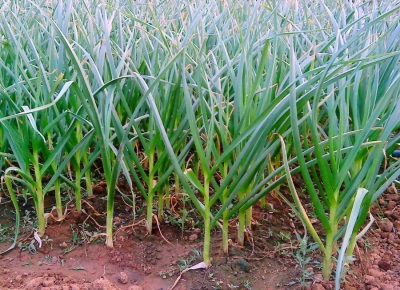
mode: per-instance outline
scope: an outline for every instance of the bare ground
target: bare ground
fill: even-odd
[[[99,198],[93,199],[88,198],[84,204],[84,212],[80,213],[74,211],[71,204],[65,219],[59,222],[49,219],[47,229],[40,249],[34,239],[31,229],[32,219],[25,217],[23,230],[19,240],[19,246],[10,252],[0,257],[0,289],[40,289],[45,290],[108,289],[155,290],[170,289],[182,270],[202,261],[202,233],[199,225],[194,222],[183,229],[176,225],[161,223],[159,229],[155,220],[153,226],[153,235],[147,235],[144,220],[139,217],[133,221],[131,209],[121,200],[116,205],[116,227],[113,250],[104,246],[103,228],[104,218],[104,203]],[[333,283],[321,279],[319,264],[321,260],[319,253],[308,250],[301,255],[300,246],[294,233],[302,234],[300,222],[287,212],[287,207],[276,198],[269,196],[267,201],[271,207],[266,211],[255,206],[253,231],[247,235],[246,246],[242,248],[235,243],[235,221],[232,222],[230,254],[222,254],[220,232],[216,229],[213,234],[212,251],[213,265],[208,269],[193,270],[185,273],[174,289],[308,289],[333,289]],[[355,251],[355,260],[348,272],[342,289],[351,290],[358,289],[387,290],[400,289],[400,196],[390,187],[372,210],[377,221],[365,237],[360,240]],[[11,223],[12,212],[7,202],[1,205],[0,222],[3,226]],[[0,243],[0,251],[8,247],[9,243]],[[307,258],[308,262],[301,265]],[[296,259],[296,254],[301,257]]]

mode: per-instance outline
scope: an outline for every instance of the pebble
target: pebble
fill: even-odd
[[[367,284],[374,285],[375,283],[375,277],[369,275],[365,275],[365,283]]]
[[[382,232],[381,235],[382,240],[383,239],[387,239],[390,233],[391,232]]]
[[[64,249],[68,247],[67,243],[65,242],[64,242],[59,245],[60,247],[60,248]]]
[[[382,269],[386,271],[389,270],[391,270],[392,266],[391,265],[388,261],[382,260],[378,262],[378,266]]]
[[[31,280],[27,282],[26,287],[28,289],[35,289],[42,285],[42,284],[45,279],[44,277],[36,277],[38,278],[31,279]]]
[[[197,234],[193,234],[189,236],[189,241],[194,241],[198,239],[198,235]]]
[[[396,201],[391,200],[391,201],[388,202],[387,207],[388,210],[393,210],[396,206],[397,205]]]
[[[127,289],[130,290],[143,290],[143,287],[139,286],[131,286]]]
[[[53,286],[55,282],[55,278],[53,277],[49,277],[43,281],[42,284],[44,287],[48,287]]]
[[[369,268],[368,271],[369,275],[373,277],[381,278],[384,274],[384,273],[380,271],[373,268]]]
[[[381,284],[380,286],[380,290],[395,290],[394,286],[389,284]]]
[[[129,280],[129,279],[128,275],[124,272],[120,272],[118,276],[118,281],[122,284],[127,284]]]
[[[325,290],[325,287],[320,284],[313,284],[311,288],[311,290]]]
[[[251,268],[250,264],[247,261],[243,259],[239,259],[236,263],[241,271],[243,271],[247,273],[249,273]]]
[[[386,220],[383,220],[379,222],[378,223],[378,224],[380,228],[383,232],[391,232],[393,229],[393,224],[390,220],[384,219]]]
[[[113,285],[110,281],[105,278],[100,278],[92,282],[91,289],[96,290],[118,290],[118,288]]]

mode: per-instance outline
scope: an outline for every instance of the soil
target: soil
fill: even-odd
[[[350,289],[390,290],[395,290],[400,289],[400,196],[395,187],[389,187],[381,197],[371,211],[376,221],[372,227],[363,238],[358,241],[358,246],[355,251],[356,259],[347,276],[347,280],[348,284],[354,287]]]
[[[179,221],[178,207],[171,208],[170,216],[176,215],[176,220],[172,219],[159,223],[154,218],[153,235],[147,235],[141,208],[135,209],[138,217],[134,219],[132,209],[120,198],[116,199],[115,218],[114,249],[104,246],[105,202],[101,196],[85,199],[82,212],[76,212],[70,202],[65,218],[59,222],[49,217],[41,248],[34,237],[32,230],[34,222],[32,205],[26,204],[23,209],[22,230],[16,248],[0,257],[0,289],[30,289],[55,290],[96,289],[165,290],[170,289],[183,269],[201,262],[202,240],[201,225],[194,216],[183,229]],[[252,232],[247,234],[246,245],[240,248],[235,240],[236,220],[232,220],[230,252],[226,256],[221,249],[221,234],[217,228],[213,233],[212,250],[213,265],[207,269],[192,270],[184,273],[174,289],[272,289],[333,289],[333,282],[322,280],[319,266],[321,259],[319,251],[310,251],[312,244],[310,240],[304,252],[300,252],[301,223],[287,209],[287,205],[272,195],[267,198],[268,210],[255,206],[253,212],[254,221]],[[393,188],[389,188],[372,211],[377,221],[359,242],[355,254],[355,260],[348,271],[343,288],[347,290],[356,289],[391,290],[400,288],[400,197]],[[6,250],[11,240],[3,237],[12,235],[12,211],[10,202],[3,197],[0,214],[1,237],[0,251]],[[51,211],[52,200],[49,196],[47,213]]]

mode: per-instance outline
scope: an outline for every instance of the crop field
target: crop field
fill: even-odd
[[[92,0],[47,1],[3,0],[0,6],[0,167],[1,171],[0,220],[0,266],[6,267],[6,258],[14,252],[34,251],[57,235],[53,230],[69,221],[82,229],[72,232],[72,249],[60,242],[60,248],[71,250],[92,244],[100,251],[116,251],[121,244],[118,234],[138,227],[144,248],[156,241],[165,244],[159,249],[168,256],[170,240],[180,241],[187,233],[190,241],[199,239],[193,257],[180,264],[179,273],[159,272],[165,288],[184,287],[186,271],[197,263],[198,272],[207,273],[209,284],[184,289],[309,289],[339,289],[362,286],[347,278],[354,261],[363,267],[358,246],[368,241],[367,233],[376,227],[392,236],[399,251],[398,218],[389,215],[397,210],[400,168],[400,1],[311,1],[177,0],[168,1]],[[275,252],[292,259],[299,278],[279,288],[275,285],[251,286],[251,279],[233,284],[210,272],[217,265],[216,250],[221,257],[240,256],[247,250],[254,256],[256,246],[267,240],[275,240]],[[275,224],[261,217],[278,211],[292,227],[288,235]],[[48,289],[45,284],[5,284],[0,273],[0,289]],[[383,288],[364,280],[366,289],[400,289],[399,283]],[[400,277],[396,262],[390,261],[393,281]],[[47,263],[64,265],[64,260],[58,256]],[[133,287],[152,288],[139,279]],[[262,254],[241,262],[262,261]],[[279,241],[291,241],[286,248],[278,245]],[[391,201],[385,202],[385,194],[391,194]],[[388,232],[383,229],[389,222],[392,226]],[[265,273],[266,265],[257,264]],[[92,230],[84,230],[89,222]],[[100,289],[115,289],[104,285]]]

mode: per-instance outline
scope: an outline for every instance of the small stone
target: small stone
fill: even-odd
[[[91,290],[118,290],[118,288],[113,285],[110,281],[105,278],[99,278],[91,283]]]
[[[155,236],[153,235],[148,235],[147,237],[146,235],[146,240],[150,242],[153,242],[155,240]]]
[[[237,264],[240,270],[244,272],[249,273],[251,268],[250,264],[245,260],[243,259],[239,259],[236,264]]]
[[[71,284],[70,286],[71,290],[80,290],[80,287],[76,284]]]
[[[129,280],[129,279],[128,275],[124,272],[120,272],[118,276],[118,281],[122,284],[127,284]]]
[[[345,285],[344,288],[344,290],[357,290],[357,288],[349,285]]]
[[[189,236],[189,241],[194,241],[198,239],[198,235],[197,234],[193,234]]]
[[[397,193],[392,194],[387,196],[388,198],[389,199],[395,201],[400,201],[400,195]]]
[[[29,281],[26,285],[26,289],[35,289],[42,285],[42,284],[45,279],[44,277],[39,277],[35,278]]]
[[[369,275],[375,277],[379,278],[383,277],[384,273],[376,269],[372,268],[368,269],[368,271]]]
[[[395,230],[399,232],[400,230],[400,220],[396,220],[393,224],[395,229],[397,229]]]
[[[50,277],[48,278],[42,282],[42,285],[46,287],[49,287],[54,285],[55,283],[55,279],[54,277]]]
[[[388,202],[387,207],[388,210],[393,210],[396,206],[397,205],[396,201],[391,200],[391,201]]]
[[[394,241],[396,237],[396,234],[392,232],[390,233],[389,234],[387,239],[389,240],[387,241]]]
[[[382,240],[383,239],[387,239],[389,236],[390,232],[382,232],[381,235]]]
[[[389,284],[381,284],[380,286],[380,290],[395,290],[394,286]]]
[[[143,287],[139,286],[131,286],[127,289],[130,290],[143,290]]]
[[[64,242],[59,245],[60,247],[60,248],[64,249],[68,247],[67,243],[65,242]]]
[[[324,279],[321,273],[318,273],[314,275],[313,280],[319,282],[324,281]]]
[[[393,224],[390,220],[384,219],[386,220],[383,220],[379,222],[378,223],[378,224],[380,228],[383,232],[391,232],[393,229]]]
[[[311,290],[325,290],[326,288],[320,284],[314,284],[311,286]]]
[[[369,275],[365,275],[365,283],[370,285],[374,285],[375,283],[375,277]]]
[[[389,270],[391,270],[392,266],[391,265],[388,261],[382,260],[378,262],[378,266],[382,269],[386,271]]]

